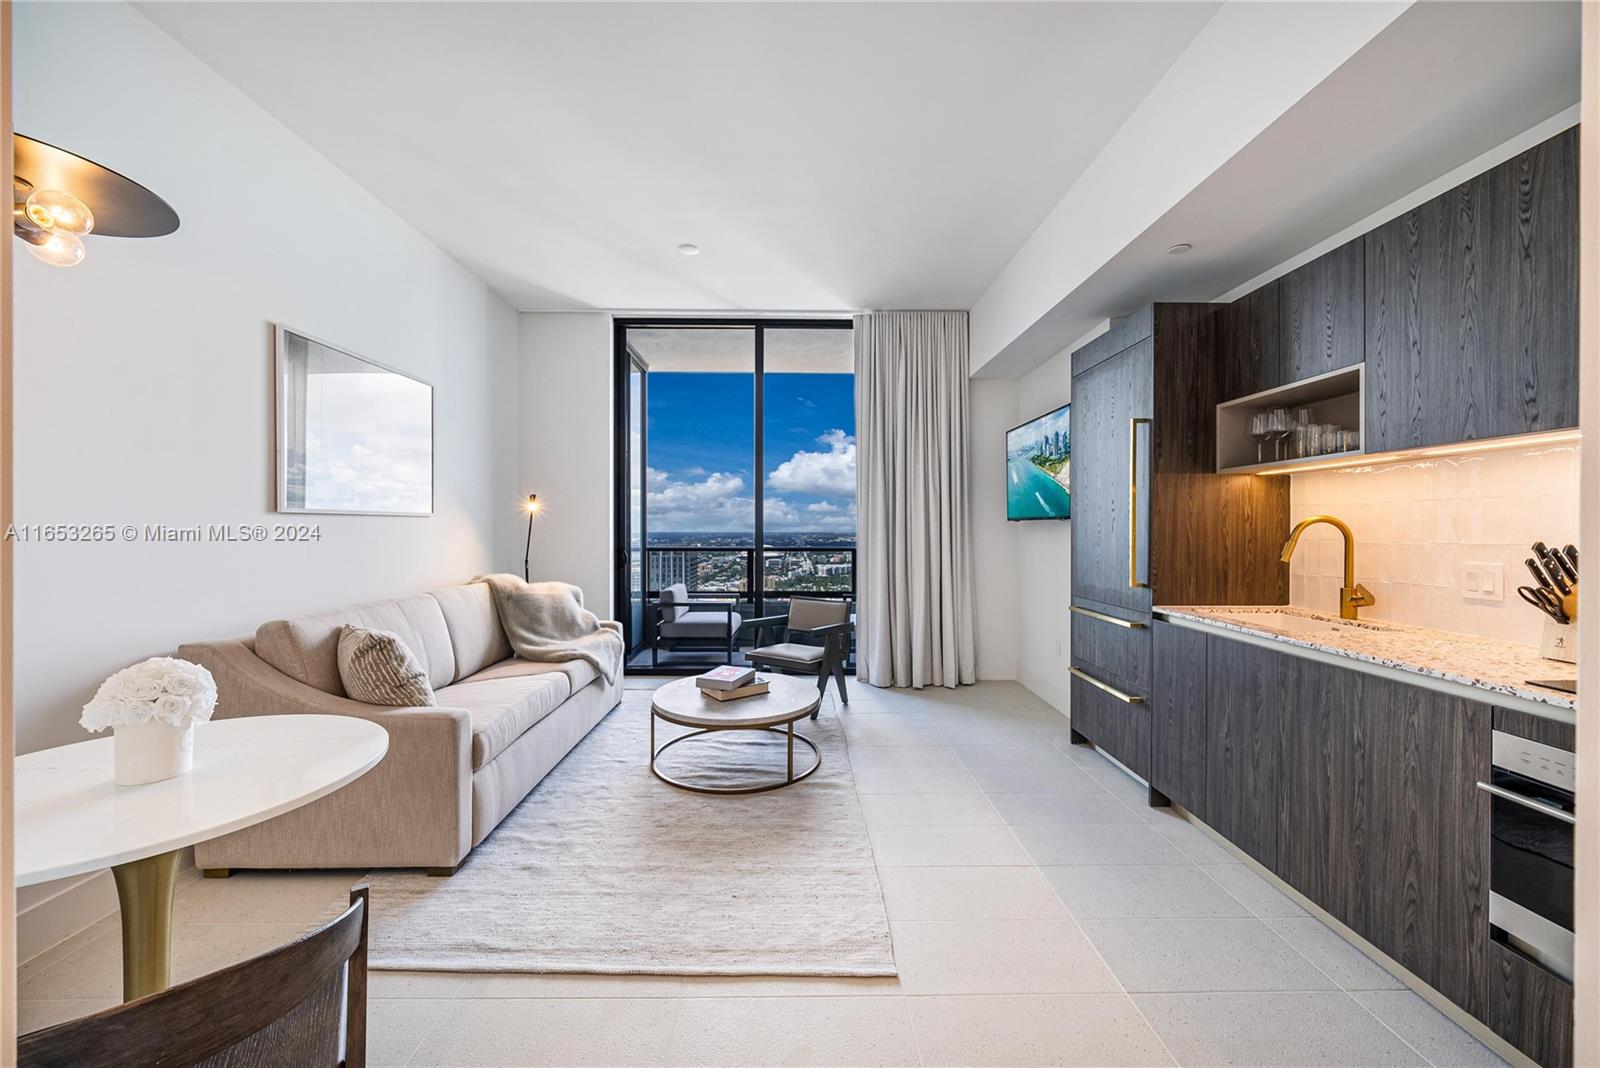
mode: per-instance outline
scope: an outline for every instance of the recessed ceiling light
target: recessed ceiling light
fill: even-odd
[[[1178,243],[1169,247],[1167,251],[1168,255],[1181,255],[1191,250],[1193,246],[1189,243]]]
[[[686,256],[696,256],[702,251],[698,245],[691,243],[682,243],[677,246],[677,251]]]

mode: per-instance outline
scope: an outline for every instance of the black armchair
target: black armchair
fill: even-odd
[[[744,625],[755,628],[757,646],[746,655],[754,667],[796,674],[816,674],[820,694],[824,694],[830,676],[836,681],[841,702],[848,705],[844,666],[849,650],[852,624],[849,602],[798,597],[791,600],[789,613],[748,620]],[[793,640],[797,638],[821,639],[821,644]],[[767,645],[768,638],[780,639]]]
[[[734,601],[691,600],[685,585],[680,583],[662,589],[657,600],[650,603],[654,614],[651,645],[652,667],[659,666],[659,649],[673,650],[684,647],[715,649],[726,653],[726,663],[732,663],[738,635],[744,623]]]

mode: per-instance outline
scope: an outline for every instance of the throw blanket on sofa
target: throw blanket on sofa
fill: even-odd
[[[481,578],[490,586],[501,623],[517,657],[540,662],[560,662],[580,659],[589,662],[609,685],[621,672],[625,650],[619,622],[600,620],[583,606],[582,591],[574,585],[558,582],[529,583],[511,574],[492,574]]]

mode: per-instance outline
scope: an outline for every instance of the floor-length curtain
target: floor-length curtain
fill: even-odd
[[[858,527],[857,675],[874,686],[954,686],[975,681],[972,566],[968,503],[968,320],[966,312],[878,312],[855,316]]]

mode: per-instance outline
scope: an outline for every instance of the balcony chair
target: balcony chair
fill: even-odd
[[[89,1016],[23,1035],[17,1044],[19,1068],[119,1068],[130,1065],[161,1065],[167,1068],[260,1068],[289,1065],[311,1068],[366,1068],[368,887],[359,885],[352,889],[348,909],[323,927],[287,945],[228,968]]]
[[[670,651],[682,648],[708,648],[726,652],[726,663],[733,663],[737,639],[743,623],[735,601],[692,601],[684,583],[677,583],[662,589],[657,600],[652,603],[654,622],[651,646],[651,667],[659,666],[658,651],[664,648]]]
[[[848,654],[853,626],[850,601],[795,597],[791,599],[788,613],[749,620],[745,625],[755,629],[757,647],[747,652],[747,659],[757,668],[795,674],[816,675],[819,695],[825,694],[829,676],[836,680],[841,703],[848,704],[844,667]],[[782,640],[772,644],[763,644],[763,631]],[[806,639],[821,639],[820,646]]]

